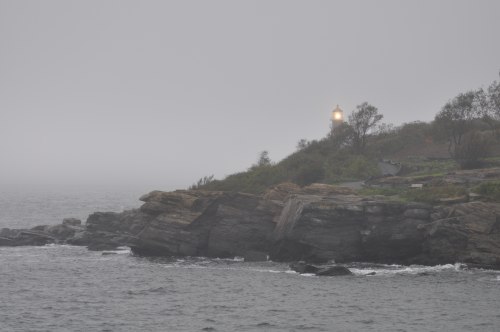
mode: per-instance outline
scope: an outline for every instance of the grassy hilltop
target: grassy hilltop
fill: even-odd
[[[313,183],[337,184],[352,181],[362,181],[382,176],[377,163],[381,160],[390,160],[401,163],[402,167],[400,174],[410,176],[443,175],[454,170],[500,166],[500,82],[494,81],[485,92],[481,89],[460,94],[448,102],[436,116],[433,122],[410,122],[397,127],[381,123],[383,115],[379,113],[377,108],[367,103],[360,104],[351,114],[345,122],[333,129],[322,139],[310,141],[300,140],[297,145],[297,150],[279,162],[272,162],[266,151],[262,152],[255,163],[248,170],[230,175],[220,181],[210,176],[200,179],[191,189],[234,191],[253,193],[261,193],[271,186],[286,182],[290,182],[303,186]]]

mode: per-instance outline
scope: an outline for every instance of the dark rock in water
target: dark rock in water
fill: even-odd
[[[13,240],[9,238],[1,237],[0,238],[0,246],[13,246]]]
[[[344,266],[337,265],[331,266],[317,266],[305,263],[306,262],[298,262],[290,265],[290,267],[292,270],[301,274],[307,273],[311,273],[320,276],[333,276],[352,275],[352,273],[349,269]]]
[[[353,273],[347,268],[343,266],[329,266],[331,267],[326,267],[319,269],[316,273],[316,275],[321,276],[335,276],[352,275]]]
[[[0,246],[40,246],[48,244],[54,243],[58,240],[51,235],[45,232],[36,230],[20,229],[9,229],[5,228],[0,231]]]
[[[301,274],[308,273],[312,273],[316,274],[320,268],[310,264],[306,264],[306,263],[301,261],[301,262],[294,263],[290,265],[290,267],[292,270]]]
[[[152,246],[145,247],[143,246],[137,247],[133,245],[131,246],[130,246],[132,254],[137,255],[135,256],[152,257],[158,257],[167,256],[164,249],[160,246],[159,245],[156,249]],[[172,255],[168,257],[174,257],[174,255]]]

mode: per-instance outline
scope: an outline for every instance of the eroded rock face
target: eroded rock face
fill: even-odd
[[[271,201],[263,200],[258,196],[248,194],[198,191],[177,191],[172,193],[158,192],[153,192],[141,198],[145,203],[140,210],[153,217],[138,235],[138,241],[134,246],[133,251],[142,254],[222,257],[246,256],[253,260],[257,257],[255,252],[267,253],[270,245],[270,237],[275,225],[273,218],[281,209],[280,205]]]
[[[431,265],[461,262],[484,267],[500,268],[500,203],[474,202],[456,204],[451,206],[440,206],[434,207],[419,203],[394,202],[360,197],[352,195],[330,196],[295,195],[291,197],[285,205],[273,234],[274,244],[270,254],[271,259],[279,261],[302,260],[313,262],[323,262],[331,260],[339,262],[365,261],[370,262]]]
[[[500,203],[470,202],[443,208],[440,213],[435,215],[436,220],[425,225],[426,235],[424,246],[424,264],[441,264],[459,262],[463,262],[485,267],[500,268]]]
[[[428,222],[432,208],[422,204],[411,204],[363,198],[355,195],[318,196],[308,195],[295,195],[286,203],[273,234],[274,244],[271,254],[271,260],[303,260],[315,262],[323,262],[331,260],[338,262],[361,261],[401,262],[422,252],[422,240],[425,232],[419,226]]]

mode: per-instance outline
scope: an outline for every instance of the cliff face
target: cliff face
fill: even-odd
[[[173,193],[153,192],[140,198],[146,203],[139,210],[149,215],[149,220],[141,231],[137,233],[138,240],[133,248],[137,253],[160,255],[204,256],[225,257],[244,256],[248,253],[257,252],[267,253],[270,243],[269,239],[274,227],[273,217],[282,209],[279,204],[264,200],[257,196],[248,194],[198,191],[178,191]]]
[[[462,262],[485,267],[500,268],[500,203],[471,202],[447,206],[432,207],[424,204],[381,201],[353,196],[332,196],[328,197],[295,195],[286,203],[273,234],[274,242],[270,257],[275,260],[296,260],[319,261],[333,260],[340,262],[358,261],[388,263],[429,265]]]
[[[283,209],[277,225],[273,234],[274,242],[271,258],[277,260],[295,260],[324,261],[333,260],[337,262],[358,261],[405,262],[422,252],[422,240],[424,236],[424,231],[418,227],[429,221],[431,207],[420,204],[411,204],[370,199],[352,195],[323,196],[303,195],[297,195],[290,198]]]
[[[433,221],[425,226],[424,256],[428,264],[436,264],[452,262],[463,262],[488,267],[500,268],[500,203],[470,202],[438,209],[432,217]]]
[[[144,203],[139,209],[117,213],[95,213],[90,215],[85,226],[69,223],[53,226],[40,226],[30,230],[1,230],[0,235],[0,245],[40,245],[53,242],[61,242],[87,246],[96,250],[125,245],[132,247],[135,253],[145,255],[228,257],[241,256],[248,260],[264,260],[269,255],[271,259],[278,261],[305,260],[315,262],[334,260],[338,262],[357,261],[408,264],[437,264],[463,262],[485,267],[500,268],[500,204],[480,202],[461,203],[449,206],[431,206],[423,204],[389,201],[376,197],[363,197],[355,195],[347,189],[336,189],[322,184],[303,189],[292,187],[293,193],[289,194],[282,188],[262,196],[237,193],[198,191],[152,192],[140,198]]]

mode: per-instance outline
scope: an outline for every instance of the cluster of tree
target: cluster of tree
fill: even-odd
[[[464,93],[459,94],[443,106],[441,110],[436,116],[434,122],[437,131],[441,130],[446,134],[449,143],[448,148],[450,155],[459,163],[462,168],[470,168],[477,167],[480,163],[481,159],[488,156],[494,141],[499,139],[500,117],[500,82],[493,81],[486,91],[482,89],[468,91]],[[490,131],[484,131],[485,127],[489,127]]]

